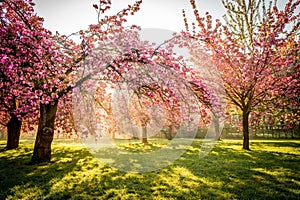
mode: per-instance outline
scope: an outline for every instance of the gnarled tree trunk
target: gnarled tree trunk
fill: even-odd
[[[56,101],[46,105],[41,103],[40,107],[40,117],[39,121],[38,130],[35,143],[33,155],[31,161],[33,163],[49,162],[51,159],[51,144],[53,140],[54,134],[54,125],[57,109],[58,101]]]
[[[243,111],[242,121],[243,127],[243,149],[246,150],[250,150],[249,143],[249,116],[250,112],[248,111]]]
[[[10,120],[7,125],[7,145],[5,149],[7,150],[14,149],[18,148],[19,144],[20,135],[22,123],[14,114],[11,114],[11,116]]]

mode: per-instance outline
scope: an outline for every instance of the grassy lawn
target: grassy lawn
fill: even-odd
[[[19,149],[0,153],[0,199],[299,199],[300,195],[300,140],[251,140],[252,151],[248,152],[241,150],[241,140],[228,140],[220,141],[206,157],[199,159],[199,150],[201,146],[201,140],[195,140],[192,145],[185,154],[171,165],[162,169],[145,173],[122,172],[110,167],[106,166],[92,156],[82,145],[64,141],[54,141],[52,163],[40,165],[28,165],[33,149],[33,141],[22,140]],[[157,148],[156,144],[150,143],[145,149]],[[121,148],[141,148],[140,144]],[[0,148],[4,148],[6,141],[0,141]]]

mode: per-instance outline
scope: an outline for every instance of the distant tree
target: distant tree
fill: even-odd
[[[186,25],[186,29],[190,34],[191,38],[196,39],[201,47],[205,47],[213,57],[220,73],[220,76],[224,84],[227,97],[230,101],[237,105],[242,112],[243,130],[243,149],[249,150],[249,117],[250,113],[265,102],[277,98],[281,91],[283,85],[289,84],[289,80],[283,73],[289,66],[290,56],[285,56],[281,49],[289,48],[290,54],[294,56],[299,47],[296,42],[299,40],[299,14],[294,14],[295,10],[300,2],[299,0],[295,1],[289,0],[284,9],[279,12],[276,3],[268,5],[264,0],[260,1],[251,0],[247,1],[237,0],[222,0],[223,4],[227,11],[225,17],[226,25],[222,26],[219,20],[214,24],[210,15],[207,12],[206,17],[200,17],[194,0],[190,1],[194,12],[196,23],[192,23],[192,30],[190,30],[184,11],[184,18]],[[288,48],[287,43],[291,44]]]

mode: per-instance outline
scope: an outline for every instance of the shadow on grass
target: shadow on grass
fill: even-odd
[[[261,147],[261,150],[245,151],[233,148],[226,148],[222,145],[217,145],[209,155],[195,163],[192,163],[192,160],[197,160],[197,155],[184,155],[183,158],[190,160],[192,164],[186,161],[184,166],[180,161],[176,164],[186,167],[189,171],[200,179],[202,183],[198,190],[202,190],[204,195],[211,194],[203,198],[223,199],[233,198],[236,199],[298,199],[300,192],[300,177],[299,173],[300,168],[299,164],[300,160],[300,155],[298,154],[283,152],[270,152],[263,150],[266,148],[280,147],[281,143],[273,142],[269,142],[262,145],[260,143],[252,145],[255,146]],[[295,143],[284,142],[283,146],[295,148]],[[236,145],[236,142],[228,142],[231,144]],[[230,147],[231,146],[226,143],[226,147]]]
[[[253,144],[253,151],[243,151],[234,147],[240,146],[240,141],[220,141],[206,157],[199,159],[199,150],[201,146],[201,141],[196,141],[179,159],[169,166],[158,170],[146,173],[136,173],[122,172],[110,167],[105,166],[92,156],[85,148],[69,146],[53,146],[53,163],[42,165],[26,165],[30,160],[32,152],[31,146],[23,144],[19,150],[1,153],[0,165],[1,169],[0,178],[0,199],[297,199],[300,193],[299,154],[280,150],[274,152],[265,150],[276,148],[280,143],[268,141],[268,143],[258,142]],[[121,164],[120,159],[129,159],[108,149],[100,154],[110,154],[110,158],[115,162]],[[300,144],[297,142],[284,142],[283,147],[299,148],[293,143]],[[152,147],[156,149],[157,145],[148,145]]]
[[[52,182],[59,180],[65,176],[69,173],[75,170],[81,170],[81,166],[77,165],[80,160],[85,160],[92,159],[87,151],[83,149],[74,150],[69,147],[61,147],[53,149],[52,160],[50,163],[45,163],[37,165],[29,165],[32,154],[32,149],[27,146],[21,145],[18,149],[5,152],[7,155],[1,155],[0,164],[1,167],[0,172],[0,199],[4,199],[13,196],[13,198],[24,198],[22,192],[26,191],[27,192],[26,196],[30,199],[31,195],[33,195],[35,200],[37,194],[39,198],[50,192],[50,187]],[[33,190],[38,189],[35,191]]]
[[[255,139],[253,143],[257,146],[261,147],[265,145],[272,147],[286,147],[299,148],[300,150],[300,143],[295,142],[291,141],[285,140],[280,141],[280,140],[276,142],[263,141],[255,142]]]

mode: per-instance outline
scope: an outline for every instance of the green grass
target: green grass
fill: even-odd
[[[119,171],[104,165],[96,159],[81,145],[65,141],[54,141],[52,163],[40,165],[28,165],[31,157],[34,142],[22,140],[19,149],[10,151],[0,152],[0,199],[299,199],[300,195],[300,140],[270,140],[264,141],[252,140],[251,145],[252,151],[241,151],[241,141],[235,140],[228,140],[220,141],[206,157],[199,159],[199,152],[201,145],[201,140],[196,140],[186,153],[171,165],[156,171],[145,173],[132,173]],[[136,147],[147,151],[156,150],[160,145],[154,142],[144,146],[131,144],[127,146],[122,145],[119,147],[133,152]],[[0,141],[0,148],[5,147],[5,141]]]

